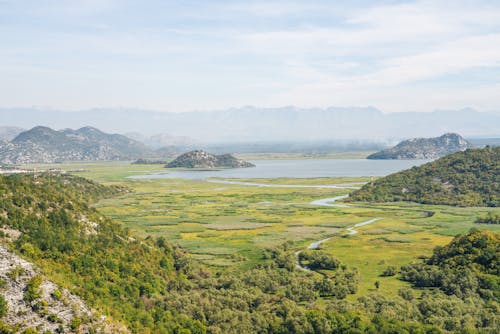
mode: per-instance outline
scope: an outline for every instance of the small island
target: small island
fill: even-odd
[[[167,168],[201,168],[205,169],[224,168],[242,168],[255,167],[255,165],[249,162],[237,158],[230,154],[214,155],[202,150],[194,150],[181,155],[169,163],[164,166]]]
[[[367,159],[436,159],[447,155],[465,150],[472,147],[470,143],[466,141],[463,137],[455,133],[448,133],[439,137],[431,138],[415,138],[406,140],[401,142],[394,147],[377,152],[368,156]]]

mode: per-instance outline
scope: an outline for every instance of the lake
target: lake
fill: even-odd
[[[167,170],[163,173],[133,176],[131,177],[144,179],[159,178],[205,179],[210,178],[303,178],[330,177],[347,177],[370,176],[383,176],[429,162],[431,160],[379,160],[357,159],[299,159],[295,160],[259,160],[249,161],[257,166],[253,168],[228,169],[216,170]]]

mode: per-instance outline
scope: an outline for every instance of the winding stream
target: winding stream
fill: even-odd
[[[332,207],[348,207],[348,205],[334,204],[338,200],[347,198],[350,195],[343,195],[335,197],[317,200],[311,202],[308,204],[314,205]],[[372,219],[362,222],[356,224],[352,226],[345,229],[351,236],[359,232],[354,228],[365,226],[373,223],[382,219],[383,218],[372,218]],[[318,249],[321,244],[333,238],[333,236],[324,239],[313,242],[308,245],[307,249],[311,250]],[[299,260],[300,251],[295,252],[296,260],[296,267],[302,270],[307,271],[312,271],[305,266],[302,266]]]
[[[309,203],[309,204],[314,205],[332,207],[348,207],[347,205],[343,204],[335,204],[336,201],[347,198],[350,195],[340,195],[342,196],[337,196],[332,198],[328,198],[316,200]]]

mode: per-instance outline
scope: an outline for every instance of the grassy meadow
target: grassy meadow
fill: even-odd
[[[416,259],[422,255],[429,255],[434,247],[448,243],[453,236],[475,227],[499,231],[500,227],[489,225],[479,226],[473,223],[474,219],[494,209],[480,208],[463,208],[405,203],[378,204],[354,203],[344,207],[311,206],[310,201],[348,194],[351,189],[290,187],[258,187],[234,184],[222,184],[196,180],[168,179],[135,179],[128,176],[165,172],[161,165],[131,165],[123,162],[105,163],[68,164],[53,166],[107,184],[119,184],[131,188],[131,192],[123,196],[101,201],[95,205],[101,212],[113,218],[138,235],[158,237],[162,236],[171,242],[186,249],[195,257],[217,270],[243,270],[259,262],[263,254],[262,250],[292,239],[297,250],[304,249],[311,242],[335,236],[320,246],[351,267],[358,268],[361,278],[358,294],[349,296],[353,299],[376,289],[375,282],[380,281],[379,291],[389,295],[396,294],[399,287],[408,285],[394,277],[380,277],[381,273],[389,266],[398,267]],[[329,185],[367,182],[370,178],[316,178],[312,179],[240,179],[236,181],[282,185]],[[359,233],[351,235],[344,229],[373,218],[382,218],[375,223],[356,228]]]

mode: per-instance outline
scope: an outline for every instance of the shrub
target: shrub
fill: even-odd
[[[394,266],[388,266],[383,272],[380,276],[387,277],[396,275],[397,271],[397,268]]]
[[[43,280],[41,276],[40,275],[36,275],[32,277],[32,278],[28,283],[26,288],[24,292],[24,299],[26,302],[30,302],[35,300],[39,298],[40,296],[40,290],[39,288]]]
[[[0,318],[2,318],[7,313],[8,307],[7,302],[3,296],[1,294],[0,296]]]

